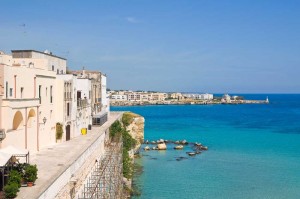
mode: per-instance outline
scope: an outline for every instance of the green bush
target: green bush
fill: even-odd
[[[130,112],[127,112],[123,114],[122,118],[122,122],[125,127],[127,127],[132,123],[134,114]]]
[[[25,169],[24,177],[27,182],[32,182],[34,183],[38,177],[37,176],[37,172],[38,170],[36,165],[28,165]]]
[[[18,185],[18,187],[21,187],[21,181],[22,177],[20,173],[16,170],[11,170],[9,174],[8,183],[8,184],[12,184],[14,183]]]
[[[4,191],[6,199],[7,198],[15,198],[17,195],[18,190],[19,192],[19,185],[17,183],[13,182],[10,184],[6,184],[8,185],[4,186]]]
[[[127,150],[123,148],[123,176],[128,179],[131,178],[132,178],[133,170],[133,164],[131,159],[130,158]]]
[[[129,113],[124,113],[122,119],[122,123],[119,121],[114,122],[111,126],[110,129],[110,136],[113,140],[118,138],[122,135],[123,145],[123,176],[127,178],[132,178],[133,172],[133,163],[130,157],[128,152],[136,146],[137,142],[135,139],[133,139],[126,129],[126,125],[127,126],[132,122],[134,113],[127,112]]]
[[[123,142],[123,147],[128,151],[132,149],[136,146],[137,142],[135,139],[133,139],[131,135],[124,129],[122,132]]]
[[[56,139],[58,140],[62,139],[63,131],[63,125],[59,123],[56,123]]]
[[[120,135],[123,129],[123,128],[120,122],[118,121],[116,121],[111,125],[110,130],[110,137],[112,138],[116,137]]]

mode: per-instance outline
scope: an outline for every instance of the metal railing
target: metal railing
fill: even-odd
[[[77,99],[77,107],[87,107],[88,106],[88,102],[87,99]]]

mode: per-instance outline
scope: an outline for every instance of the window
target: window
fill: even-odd
[[[54,102],[53,101],[53,97],[52,94],[53,90],[52,92],[53,89],[53,86],[50,86],[50,103]]]
[[[14,96],[13,95],[13,88],[10,88],[10,97]]]
[[[52,71],[54,71],[54,65],[52,65]]]
[[[23,92],[24,88],[22,86],[21,88],[21,98],[23,98]]]
[[[39,102],[41,105],[41,99],[42,101],[41,96],[41,90],[42,86],[40,84],[39,87]]]
[[[57,74],[59,74],[59,69],[57,69]]]
[[[69,105],[71,104],[67,103],[67,116],[71,115],[69,113],[70,109]]]
[[[6,98],[8,98],[8,82],[6,82]]]

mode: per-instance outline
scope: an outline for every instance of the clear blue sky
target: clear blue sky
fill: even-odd
[[[223,93],[300,93],[300,1],[283,0],[279,1],[273,0],[180,0],[162,0],[79,1],[56,0],[42,1],[1,0],[0,5],[1,10],[0,25],[0,49],[8,53],[13,49],[33,49],[42,51],[46,49],[51,50],[54,54],[67,58],[69,69],[81,69],[83,65],[88,69],[102,71],[108,75],[108,88],[117,89],[202,92]]]

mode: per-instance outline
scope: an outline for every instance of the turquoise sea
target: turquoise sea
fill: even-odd
[[[180,140],[185,139],[191,142],[200,142],[209,147],[209,150],[195,157],[190,157],[181,161],[176,161],[176,157],[182,156],[187,157],[186,153],[187,149],[180,151],[176,151],[170,148],[166,151],[156,151],[142,152],[142,158],[138,159],[137,163],[143,166],[144,172],[139,176],[135,176],[134,182],[143,195],[135,198],[150,199],[181,198],[222,199],[300,199],[300,95],[286,95],[268,94],[270,104],[228,105],[176,105],[121,107],[111,107],[111,110],[131,111],[144,116],[146,120],[145,129],[145,140],[157,140],[161,138],[171,140]],[[243,95],[247,99],[265,99],[267,94],[261,95]]]

